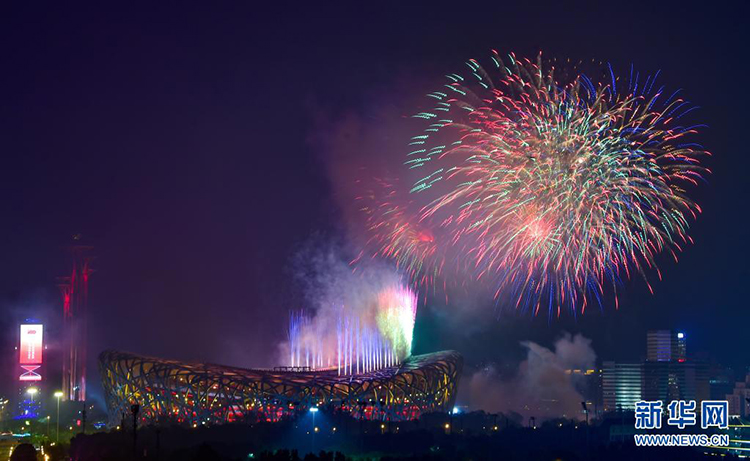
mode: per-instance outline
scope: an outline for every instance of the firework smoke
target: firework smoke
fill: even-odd
[[[573,337],[566,335],[556,341],[552,350],[530,341],[521,342],[522,346],[527,349],[527,357],[519,366],[515,375],[503,378],[492,366],[472,375],[465,386],[471,408],[493,412],[518,413],[526,419],[533,416],[539,421],[549,418],[562,416],[573,419],[582,419],[581,402],[585,400],[577,388],[583,384],[576,382],[576,376],[570,373],[571,369],[589,369],[594,367],[596,357],[589,340],[579,335]]]

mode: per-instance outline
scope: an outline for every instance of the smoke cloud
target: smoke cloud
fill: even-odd
[[[596,356],[589,340],[580,335],[573,336],[566,334],[554,343],[552,350],[530,341],[520,342],[527,352],[526,359],[521,362],[514,376],[504,377],[493,367],[488,367],[467,379],[464,384],[468,390],[471,408],[491,412],[515,412],[523,416],[525,420],[533,416],[538,421],[559,417],[578,419],[583,418],[581,403],[584,399],[578,389],[583,383],[577,382],[577,376],[566,371],[573,369],[586,369],[594,367]]]

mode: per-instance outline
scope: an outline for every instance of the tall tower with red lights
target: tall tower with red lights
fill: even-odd
[[[80,245],[76,245],[71,248],[73,259],[73,267],[70,276],[62,277],[59,286],[61,290],[63,303],[63,332],[62,365],[63,377],[62,381],[63,399],[73,401],[86,401],[87,328],[88,281],[92,271],[90,265],[92,258],[90,254],[93,247]]]

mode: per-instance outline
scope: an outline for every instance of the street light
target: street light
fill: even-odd
[[[30,406],[32,413],[33,411],[34,396],[38,393],[38,389],[34,387],[29,387],[26,391],[30,398]],[[31,425],[27,419],[26,423],[29,427]]]
[[[584,413],[585,411],[586,419],[586,445],[587,453],[588,455],[589,443],[589,413],[587,405],[587,403],[584,399],[581,403]]]
[[[581,405],[586,416],[586,424],[588,425],[589,414],[586,401],[582,401],[581,404]]]
[[[319,409],[317,406],[312,406],[309,410],[312,415],[312,419],[313,427],[311,443],[311,452],[314,453],[315,451],[315,434],[318,430],[317,426],[315,424],[315,417]]]
[[[29,387],[26,391],[30,398],[30,403],[29,408],[33,415],[33,412],[34,396],[38,393],[38,389],[34,387]]]
[[[63,395],[63,391],[57,391],[54,393],[54,397],[56,397],[57,401],[57,419],[56,442],[59,443],[59,438],[60,416],[60,400]]]

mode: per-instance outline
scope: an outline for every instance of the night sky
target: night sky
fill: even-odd
[[[491,299],[472,307],[435,301],[419,311],[415,352],[457,347],[471,363],[518,359],[521,339],[549,345],[565,331],[589,337],[599,359],[637,359],[645,353],[645,331],[650,328],[680,328],[687,333],[689,350],[739,368],[748,365],[747,334],[750,317],[746,299],[748,246],[748,119],[746,10],[710,2],[698,6],[618,3],[607,6],[521,6],[492,1],[493,7],[447,2],[342,4],[312,3],[305,7],[251,2],[155,5],[148,2],[84,7],[39,2],[15,4],[0,10],[0,43],[3,63],[0,75],[0,188],[0,298],[2,347],[12,349],[18,320],[33,316],[48,323],[53,348],[61,309],[55,278],[69,272],[66,249],[75,233],[96,249],[90,301],[91,356],[107,347],[184,360],[202,360],[244,366],[273,366],[277,343],[285,337],[289,308],[299,308],[304,298],[295,279],[295,255],[313,239],[342,240],[349,218],[345,203],[352,198],[337,183],[343,171],[333,133],[353,120],[362,139],[362,156],[371,156],[379,140],[390,146],[402,143],[401,133],[386,133],[394,118],[411,114],[425,89],[472,57],[486,57],[491,48],[520,55],[608,61],[623,72],[633,64],[644,73],[661,72],[660,83],[682,91],[699,109],[690,121],[709,125],[699,139],[712,153],[709,181],[693,194],[704,211],[690,231],[696,243],[685,248],[678,263],[661,258],[662,282],[652,274],[653,296],[639,278],[627,283],[617,312],[610,302],[576,320],[497,315]],[[351,152],[345,165],[356,165],[358,152]]]

